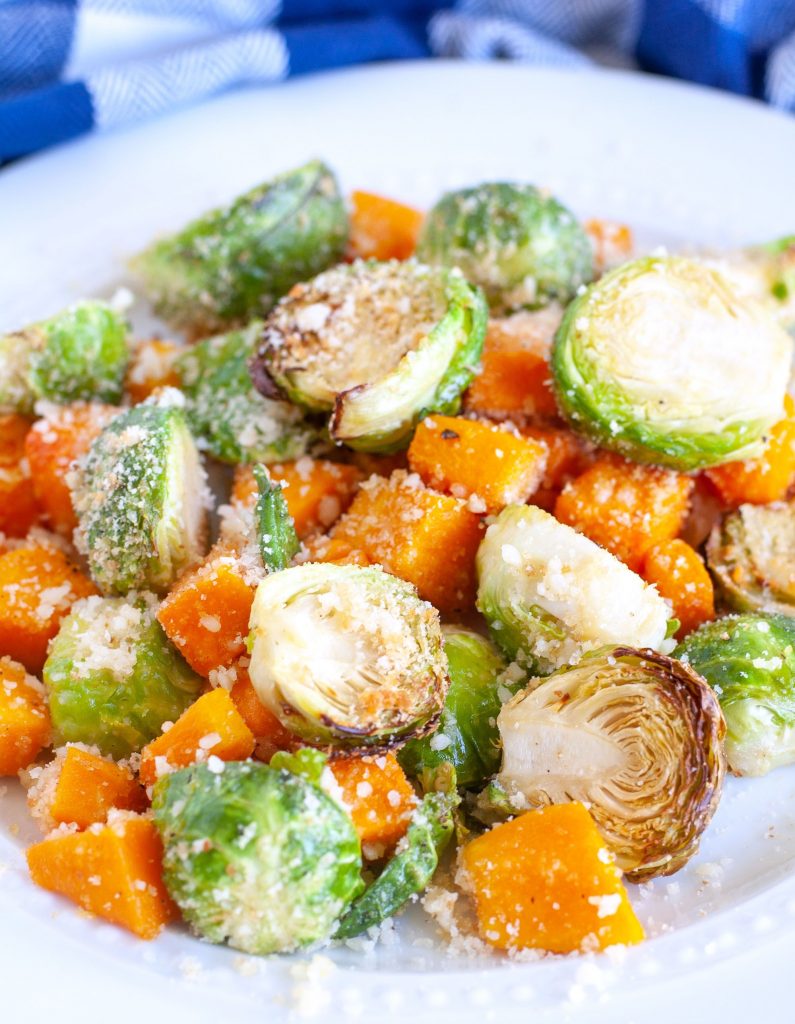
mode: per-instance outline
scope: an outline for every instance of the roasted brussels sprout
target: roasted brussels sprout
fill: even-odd
[[[689,668],[653,652],[615,646],[586,656],[579,664],[535,681],[504,706],[497,719],[505,757],[499,780],[520,807],[535,807],[572,801],[585,803],[621,868],[633,882],[675,872],[695,853],[700,837],[717,807],[725,773],[725,759],[722,746],[725,725],[718,702],[709,686]]]
[[[507,666],[498,649],[480,634],[460,627],[444,627],[444,646],[450,678],[450,685],[438,729],[433,735],[410,741],[398,752],[398,759],[405,771],[414,776],[445,763],[453,763],[460,786],[472,786],[478,784],[497,772],[500,764],[500,752],[496,718],[512,687],[504,676]]]
[[[707,545],[707,561],[716,583],[718,592],[724,604],[738,611],[762,610],[795,616],[795,503],[781,502],[768,505],[743,505],[728,514],[713,529]]]
[[[198,337],[241,325],[267,312],[290,287],[330,266],[341,257],[347,237],[347,215],[333,173],[320,161],[312,161],[249,191],[229,205],[207,213],[174,235],[157,241],[133,261],[133,269],[138,273],[158,313],[174,325]]]
[[[131,356],[125,319],[108,304],[94,300],[78,303],[44,321],[30,326],[19,332],[0,337],[0,412],[30,412],[36,399],[42,398],[63,404],[84,399],[96,399],[113,403],[121,400],[125,372]]]
[[[483,288],[493,309],[498,312],[508,312],[521,308],[542,306],[554,298],[566,303],[575,295],[579,287],[593,279],[594,267],[592,246],[585,232],[570,211],[553,198],[533,186],[504,183],[487,183],[444,195],[427,215],[422,228],[417,250],[419,258],[428,263],[459,267],[469,281]]]
[[[258,489],[258,493],[254,509],[260,556],[266,572],[280,571],[286,568],[300,549],[300,543],[280,485],[271,481],[264,467],[257,464],[253,470]]]
[[[675,645],[669,638],[670,608],[658,593],[609,552],[535,506],[512,505],[503,510],[487,531],[477,553],[478,591],[477,606],[488,622],[492,637],[508,657],[524,663],[541,675],[577,660],[582,653],[610,643],[626,642],[668,653]]]
[[[245,329],[207,339],[189,348],[174,364],[187,400],[185,412],[190,426],[200,445],[217,459],[235,464],[259,461],[266,463],[299,458],[319,439],[319,430],[308,425],[301,411],[289,403],[264,398],[254,388],[248,369],[261,329],[261,322],[255,322]]]
[[[708,681],[718,696],[727,724],[725,747],[729,766],[733,772],[742,775],[760,776],[777,767],[795,762],[795,622],[790,616],[747,614],[729,616],[703,625],[684,640],[674,653]]]
[[[204,681],[193,672],[170,643],[155,617],[156,601],[139,595],[134,599],[88,597],[74,604],[51,645],[42,675],[48,691],[53,726],[60,742],[80,742],[97,745],[104,754],[123,758],[140,749],[159,734],[164,721],[174,721],[200,694]]]
[[[185,569],[199,561],[205,551],[207,491],[205,473],[180,406],[181,394],[165,388],[161,393],[114,418],[97,437],[77,475],[73,497],[79,523],[74,539],[87,560],[93,579],[104,592],[124,594],[134,589],[166,590]]]
[[[359,261],[333,269],[294,289],[279,303],[266,322],[261,345],[250,369],[257,388],[269,398],[281,394],[310,411],[333,411],[330,430],[333,439],[360,450],[387,453],[407,446],[416,423],[428,412],[456,412],[463,392],[478,369],[487,323],[487,307],[480,292],[471,288],[457,270],[449,271],[408,262]]]
[[[459,801],[448,793],[434,792],[426,795],[414,813],[406,835],[401,841],[394,855],[376,880],[356,899],[343,916],[335,932],[335,938],[343,939],[356,936],[392,916],[414,896],[424,891],[432,879],[443,851],[453,834],[454,828],[453,810]]]
[[[575,428],[586,432],[598,443],[640,462],[651,462],[687,471],[759,454],[767,431],[781,416],[792,356],[792,340],[759,304],[739,296],[718,272],[695,260],[680,258],[648,257],[625,264],[604,276],[570,304],[555,338],[552,355],[553,380],[559,407]]]
[[[250,677],[261,701],[292,731],[309,742],[334,746],[388,746],[401,738],[423,734],[433,728],[444,703],[448,682],[441,627],[436,609],[418,598],[414,587],[376,567],[328,564],[305,564],[268,575],[258,586],[250,618]]]
[[[154,789],[153,816],[164,843],[164,880],[171,895],[194,930],[205,939],[255,954],[289,952],[328,938],[339,917],[362,889],[360,842],[351,821],[343,809],[318,786],[301,776],[253,762],[233,762],[217,766],[197,765],[160,778]]]

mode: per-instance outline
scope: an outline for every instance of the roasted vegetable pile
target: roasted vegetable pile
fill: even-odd
[[[0,337],[0,775],[21,777],[44,838],[27,851],[32,880],[148,940],[180,916],[199,937],[253,954],[284,953],[360,935],[378,927],[444,877],[483,943],[499,951],[588,952],[643,939],[630,884],[679,871],[695,852],[720,800],[727,771],[755,776],[795,763],[795,409],[787,393],[792,355],[793,239],[714,256],[634,256],[630,229],[598,220],[582,223],[560,202],[532,184],[490,183],[444,195],[426,215],[387,198],[357,191],[346,204],[332,172],[317,160],[261,185],[152,245],[132,262],[139,285],[173,336],[139,339],[114,304],[91,299]]]

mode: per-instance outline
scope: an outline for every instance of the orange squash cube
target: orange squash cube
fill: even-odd
[[[42,545],[15,548],[0,555],[0,656],[7,655],[23,663],[31,673],[38,674],[43,667],[50,639],[57,633],[60,622],[76,599],[98,593],[93,584],[58,548]]]
[[[421,597],[435,605],[440,611],[459,613],[470,608],[474,602],[475,582],[475,557],[484,529],[479,516],[471,511],[465,501],[426,488],[418,476],[398,470],[389,478],[374,477],[362,486],[350,507],[332,530],[331,538],[335,546],[335,561],[344,557],[346,544],[349,552],[360,551],[372,563],[379,563],[389,572],[415,585]]]
[[[643,939],[644,931],[631,906],[620,876],[588,811],[580,803],[554,805],[526,813],[483,834],[464,847],[460,859],[473,890],[480,935],[488,944],[503,950],[541,949],[555,953],[592,951],[613,945],[637,943]]]
[[[359,258],[384,260],[395,259],[406,260],[413,254],[423,217],[421,212],[411,207],[379,195],[362,191],[354,191],[351,196],[350,235],[348,250],[348,258]]]
[[[226,689],[217,688],[199,697],[170,728],[144,747],[141,753],[140,778],[144,785],[153,785],[159,776],[173,770],[206,760],[211,755],[227,761],[244,760],[253,753],[255,742],[254,737]]]
[[[0,415],[0,532],[15,537],[24,537],[40,516],[41,510],[35,494],[29,464],[25,457],[25,438],[30,428],[30,421],[19,414]]]
[[[25,451],[30,467],[33,488],[37,499],[48,518],[52,529],[69,538],[77,525],[68,478],[68,474],[75,461],[87,453],[93,441],[103,428],[120,410],[113,406],[96,403],[80,402],[61,407],[33,425],[25,440]]]
[[[3,656],[0,660],[0,776],[14,776],[21,770],[31,764],[43,748],[50,742],[51,728],[49,711],[44,690],[40,682],[27,674],[24,666]]]
[[[658,467],[637,465],[612,456],[599,456],[591,467],[564,487],[555,503],[554,514],[561,521],[573,527],[624,561],[633,571],[640,572],[647,551],[656,544],[674,538],[680,531],[687,517],[693,484],[692,478]]]
[[[409,464],[412,471],[418,473],[429,487],[463,498],[479,498],[484,512],[496,513],[507,505],[527,501],[542,481],[547,458],[547,450],[543,443],[516,435],[492,425],[460,417],[434,416],[427,418],[418,425],[408,451]]]
[[[508,318],[490,320],[483,351],[480,371],[464,396],[464,407],[467,411],[497,419],[552,418],[559,415],[551,384],[550,355],[553,338],[562,316],[557,306],[538,311],[516,313]]]
[[[365,858],[379,859],[390,852],[407,830],[417,799],[415,792],[394,754],[339,758],[333,761],[330,766],[361,841]]]
[[[60,824],[75,824],[81,829],[105,821],[111,809],[143,811],[147,806],[146,794],[129,769],[116,764],[113,760],[76,745],[68,745],[56,753],[56,758],[43,768],[28,793],[28,803],[34,816],[46,832]]]
[[[39,886],[67,897],[92,914],[124,927],[142,939],[153,939],[168,922],[176,918],[178,913],[165,888],[162,878],[162,845],[154,823],[149,819],[126,812],[112,812],[108,825],[92,825],[86,832],[56,833],[27,849],[27,860],[32,880]]]
[[[642,574],[647,582],[655,585],[661,596],[671,601],[674,615],[682,623],[676,637],[684,637],[703,623],[715,618],[714,593],[712,580],[699,554],[682,539],[675,538],[656,545],[646,553]]]
[[[194,671],[206,677],[216,669],[230,666],[244,651],[255,586],[247,580],[245,570],[238,558],[216,547],[199,567],[183,575],[161,604],[156,616],[167,635]]]
[[[795,402],[790,395],[785,395],[785,416],[771,430],[763,453],[755,459],[728,463],[706,470],[705,474],[715,486],[725,504],[734,507],[744,503],[765,504],[784,499],[795,481]]]
[[[254,688],[247,671],[241,667],[237,667],[238,677],[230,692],[231,699],[245,723],[253,735],[256,743],[255,755],[259,760],[268,761],[279,750],[291,750],[304,744],[294,734],[284,727],[280,721],[260,700]]]

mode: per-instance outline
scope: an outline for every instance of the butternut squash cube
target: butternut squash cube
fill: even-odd
[[[93,825],[85,832],[55,833],[27,850],[27,860],[32,880],[39,886],[67,897],[79,905],[82,909],[123,927],[143,939],[153,939],[168,922],[176,918],[178,913],[165,888],[162,878],[162,845],[154,823],[149,819],[126,812],[112,812],[108,825]]]
[[[58,548],[44,545],[33,545],[11,549],[0,556],[0,656],[7,655],[23,664],[32,673],[39,674],[45,661],[49,641],[57,633],[60,622],[77,599],[98,593],[93,584]]]
[[[23,665],[3,656],[0,660],[0,776],[14,776],[22,769],[30,765],[40,752],[50,741],[51,728],[50,717],[43,686],[38,680],[28,675]]]
[[[252,754],[255,744],[254,737],[225,688],[217,688],[199,697],[169,729],[143,748],[141,755],[140,778],[144,785],[152,785],[161,774],[209,759],[211,755],[227,761],[244,760]]]
[[[638,943],[645,933],[632,908],[618,870],[586,808],[580,802],[550,806],[524,814],[496,827],[470,842],[462,851],[462,864],[474,893],[480,936],[491,945],[502,950],[541,949],[556,953],[600,950],[612,945]]]

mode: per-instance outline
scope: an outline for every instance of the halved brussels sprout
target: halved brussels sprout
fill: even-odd
[[[500,761],[499,737],[495,719],[512,688],[504,676],[507,664],[497,648],[486,637],[462,627],[445,626],[444,631],[444,648],[448,663],[450,686],[437,730],[430,736],[410,741],[398,752],[398,759],[405,771],[414,776],[447,763],[453,764],[459,785],[472,787],[498,772]]]
[[[76,602],[61,624],[43,668],[43,678],[48,690],[52,722],[59,741],[94,744],[104,753],[117,758],[131,755],[160,734],[163,722],[174,721],[200,695],[204,681],[192,671],[166,637],[154,614],[157,606],[153,598],[140,595],[130,599],[89,597]]]
[[[535,807],[572,801],[584,802],[621,868],[633,882],[676,872],[697,850],[699,839],[717,807],[725,774],[725,758],[722,747],[725,725],[717,699],[708,685],[689,668],[663,656],[622,646],[604,649],[587,656],[575,667],[565,668],[544,679],[535,680],[503,708],[497,720],[505,756],[499,780],[519,807]]]
[[[333,439],[360,450],[388,453],[407,446],[416,423],[429,412],[449,413],[458,410],[461,395],[478,369],[487,325],[487,308],[481,293],[469,286],[459,272],[428,267],[411,261],[358,261],[333,269],[293,289],[267,319],[260,348],[251,366],[256,387],[269,398],[281,393],[311,411],[333,411],[330,430]]]
[[[541,675],[575,661],[585,652],[610,643],[627,643],[668,653],[675,645],[669,638],[670,607],[656,591],[613,555],[535,506],[508,505],[487,530],[477,554],[478,589],[477,606],[487,621],[493,639],[509,658],[526,664]]]
[[[483,288],[493,309],[499,312],[508,312],[521,308],[540,306],[555,298],[566,304],[576,293],[578,288],[593,279],[594,267],[592,246],[584,230],[569,210],[552,197],[533,186],[504,183],[485,183],[475,187],[448,193],[441,198],[428,214],[423,224],[417,248],[418,257],[428,263],[459,267],[469,281]]]
[[[340,260],[348,236],[347,214],[332,171],[319,161],[313,161],[257,187],[235,199],[230,205],[206,213],[176,234],[157,241],[133,261],[133,268],[140,276],[158,314],[177,327],[199,337],[243,324],[267,312],[292,285],[313,275]]]
[[[153,814],[164,845],[164,881],[189,924],[203,938],[254,954],[289,952],[329,938],[340,916],[362,889],[360,842],[349,816],[322,789],[304,777],[249,761],[222,764],[216,773],[207,764],[192,767],[161,777],[154,789]]]
[[[703,625],[684,640],[674,653],[708,681],[717,695],[727,723],[725,748],[730,770],[741,775],[760,776],[779,766],[795,763],[795,621],[788,616],[747,614],[728,616]]]
[[[761,306],[739,295],[719,273],[694,259],[648,257],[625,264],[604,276],[569,305],[553,345],[552,368],[558,406],[574,427],[585,432],[602,445],[637,461],[656,463],[687,471],[759,454],[767,431],[781,418],[792,355],[792,340]]]
[[[0,412],[30,412],[36,399],[42,398],[61,403],[94,399],[116,404],[122,397],[124,376],[131,355],[126,322],[114,308],[103,302],[92,300],[78,303],[44,321],[31,325],[19,332],[0,337]]]
[[[76,477],[73,499],[79,522],[74,540],[87,559],[93,579],[104,592],[123,594],[134,589],[166,590],[184,570],[200,561],[205,549],[208,494],[204,469],[179,404],[183,397],[174,389],[165,390],[114,418],[95,440]]]
[[[390,918],[413,897],[423,892],[431,881],[438,865],[439,859],[454,832],[453,812],[458,803],[458,798],[448,793],[434,792],[427,794],[414,812],[405,837],[400,842],[395,853],[377,879],[353,903],[342,917],[333,937],[340,939],[354,937]]]
[[[207,339],[189,348],[175,363],[181,387],[187,397],[186,416],[200,446],[220,460],[234,464],[258,461],[266,463],[299,458],[319,439],[319,430],[307,424],[301,411],[289,403],[264,398],[254,388],[248,368],[262,325],[256,321],[247,328]]]
[[[738,611],[762,610],[795,616],[795,503],[781,502],[768,505],[744,505],[726,515],[712,531],[706,549],[708,566],[712,573],[720,596],[725,604]]]
[[[438,613],[431,605],[420,600],[413,586],[377,568],[330,564],[305,564],[271,574],[258,585],[250,620],[250,677],[260,700],[292,731],[309,742],[334,746],[388,746],[405,737],[423,734],[432,729],[443,706],[448,685],[447,668]]]

